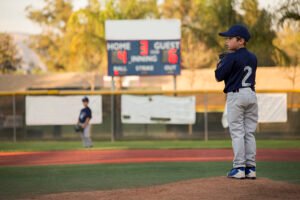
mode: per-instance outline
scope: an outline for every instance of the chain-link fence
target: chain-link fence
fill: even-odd
[[[227,128],[223,128],[221,121],[226,99],[225,95],[218,91],[133,91],[127,90],[125,91],[58,91],[54,92],[48,91],[40,91],[17,93],[1,93],[0,98],[0,140],[14,141],[25,140],[76,140],[80,137],[74,130],[73,125],[56,125],[30,126],[25,124],[26,110],[26,95],[55,95],[59,96],[70,95],[102,95],[102,123],[93,125],[92,128],[92,138],[95,140],[134,140],[163,139],[197,139],[201,140],[222,139],[230,138],[229,132]],[[176,96],[195,96],[196,100],[196,120],[194,124],[179,125],[175,124],[125,124],[121,122],[121,95],[128,94],[143,96],[159,95]],[[300,138],[300,91],[293,90],[291,91],[258,91],[261,93],[272,93],[276,92],[287,93],[287,114],[288,118],[287,122],[277,123],[259,123],[257,130],[257,138],[276,139],[293,139]]]

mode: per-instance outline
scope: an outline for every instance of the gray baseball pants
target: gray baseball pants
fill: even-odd
[[[258,109],[257,100],[255,92],[250,89],[252,88],[240,88],[238,92],[235,93],[231,92],[227,93],[227,107],[228,111],[227,115],[229,126],[230,133],[232,140],[232,144],[234,155],[233,166],[234,168],[250,166],[256,166],[256,148],[255,131],[257,126],[258,116]]]
[[[89,123],[84,129],[82,133],[81,134],[82,142],[84,147],[91,147],[92,145],[92,141],[90,136],[90,132],[91,126]]]

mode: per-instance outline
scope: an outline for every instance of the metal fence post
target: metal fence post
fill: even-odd
[[[207,95],[208,94],[204,93],[204,140],[207,141],[208,141],[208,116],[207,101]]]
[[[115,101],[114,94],[111,94],[111,142],[114,142],[115,140]],[[114,76],[112,76],[111,79],[111,91],[114,91],[115,87]]]
[[[12,96],[13,111],[13,142],[16,142],[16,102],[15,95]]]

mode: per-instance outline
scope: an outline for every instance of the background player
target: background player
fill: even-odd
[[[225,32],[219,33],[220,36],[226,37],[226,46],[229,51],[229,53],[222,55],[215,71],[215,76],[218,81],[225,81],[225,87],[224,91],[227,95],[228,120],[234,154],[233,169],[228,173],[227,177],[240,179],[247,178],[256,178],[256,148],[255,133],[258,117],[258,111],[257,100],[255,92],[255,82],[257,63],[256,56],[245,48],[246,44],[250,39],[250,35],[246,27],[239,25],[235,25]]]
[[[92,147],[92,141],[90,135],[90,130],[91,126],[90,123],[89,123],[92,117],[92,112],[90,108],[88,106],[89,101],[88,97],[84,97],[82,100],[84,108],[82,109],[81,109],[77,124],[83,128],[83,131],[81,131],[81,136],[83,144],[84,147],[88,148]]]

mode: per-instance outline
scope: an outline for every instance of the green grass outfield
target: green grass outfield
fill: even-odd
[[[182,140],[184,141],[166,141],[119,141],[115,142],[103,141],[94,141],[94,149],[186,149],[207,148],[211,149],[220,148],[231,148],[231,140],[213,140],[205,142],[206,141],[198,141],[194,140],[190,141]],[[40,151],[63,150],[71,150],[82,149],[81,142],[79,141],[26,141],[17,143],[9,142],[0,142],[0,151]],[[277,149],[288,148],[300,148],[300,140],[257,140],[257,148],[273,148]]]
[[[231,162],[184,162],[180,163],[155,163],[133,164],[108,164],[86,165],[45,166],[23,167],[0,167],[0,198],[6,200],[42,194],[57,193],[61,192],[76,191],[109,190],[114,189],[143,187],[153,185],[163,184],[182,180],[220,176],[224,176],[231,166]],[[258,162],[258,176],[270,178],[276,180],[282,180],[297,184],[300,184],[300,162]]]

